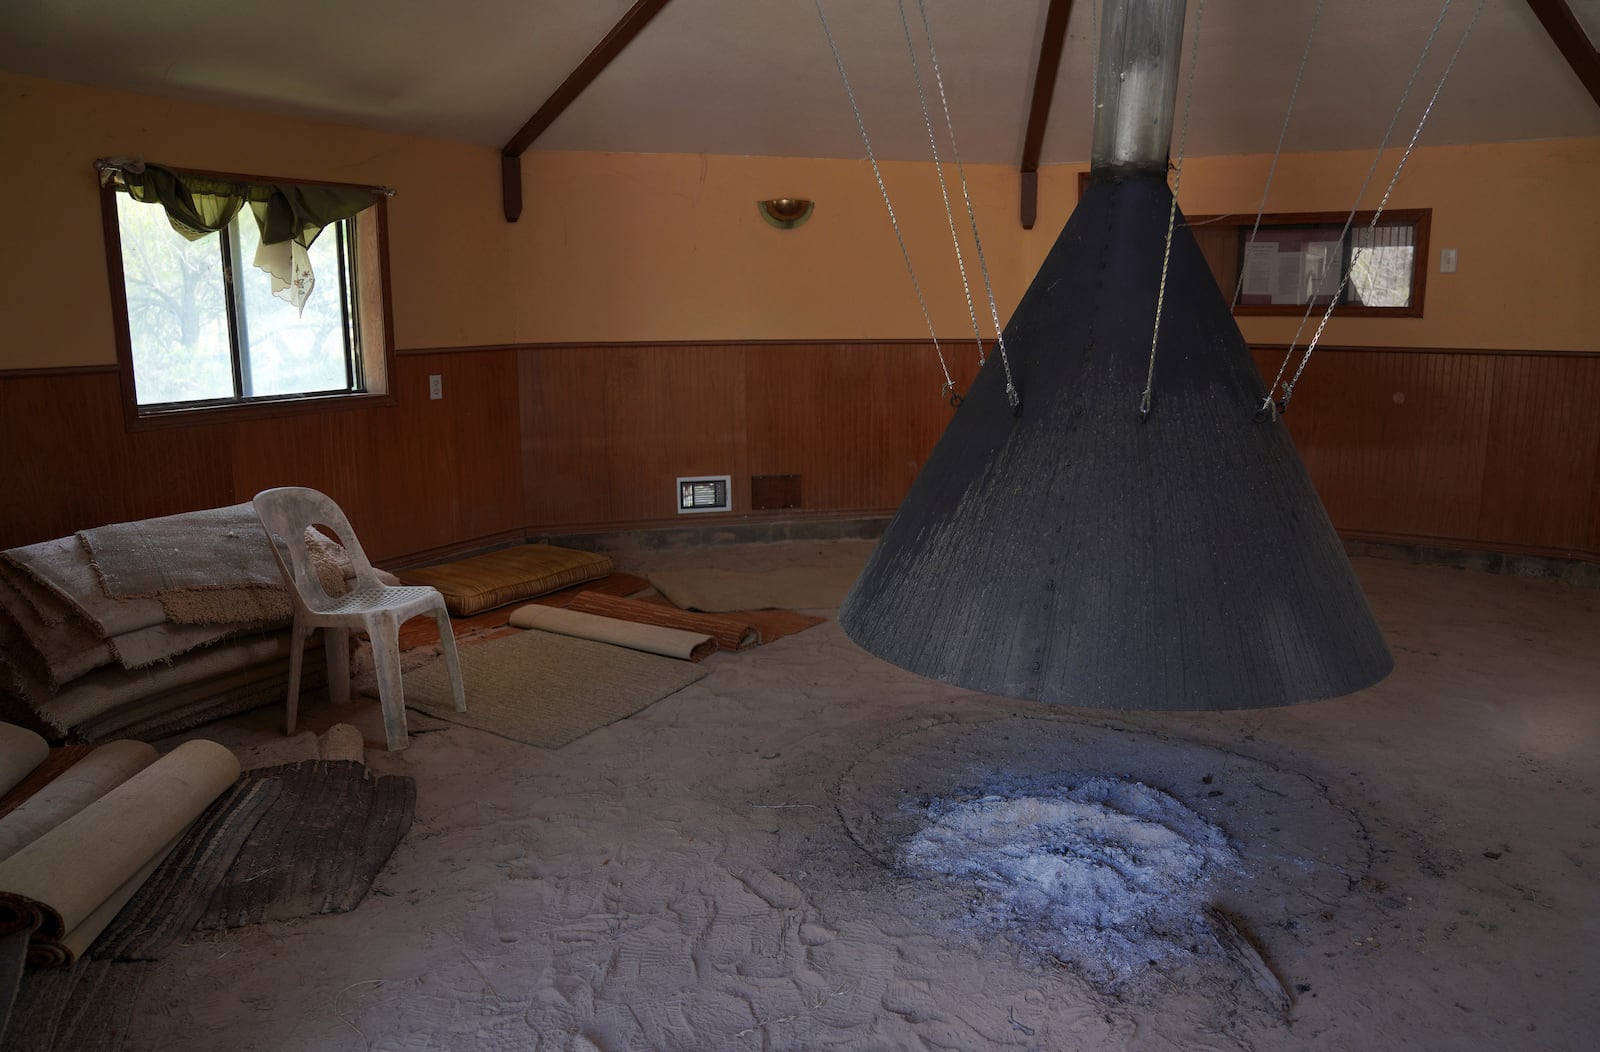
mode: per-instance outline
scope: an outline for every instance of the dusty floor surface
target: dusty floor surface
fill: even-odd
[[[327,1050],[520,1049],[1594,1049],[1600,1027],[1600,777],[1600,593],[1537,581],[1363,559],[1356,565],[1395,652],[1397,671],[1380,686],[1350,697],[1266,712],[1185,716],[1097,713],[1000,700],[921,680],[865,655],[831,622],[749,653],[713,656],[710,676],[634,716],[553,753],[412,714],[413,746],[401,755],[368,750],[373,768],[418,779],[418,819],[369,898],[353,913],[192,938],[151,973],[129,1049]],[[1235,956],[1206,941],[1110,986],[1049,955],[1047,941],[985,927],[981,893],[895,868],[896,839],[918,824],[918,802],[941,793],[981,794],[1011,776],[1042,782],[1097,774],[1132,778],[1167,793],[1226,832],[1241,864],[1217,879],[1213,892],[1294,997],[1283,1011]],[[859,543],[791,544],[639,554],[628,570],[704,558],[728,568],[859,558]],[[227,744],[256,743],[279,732],[274,708],[202,729]],[[349,718],[381,741],[375,701],[340,711],[313,705],[308,720]]]

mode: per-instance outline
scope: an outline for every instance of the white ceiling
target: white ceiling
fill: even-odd
[[[0,70],[201,100],[497,147],[508,140],[632,4],[630,0],[295,0],[250,4],[197,0],[6,0],[0,7]],[[674,0],[536,143],[534,149],[849,157],[865,154],[812,0]],[[1483,0],[1481,14],[1431,117],[1423,143],[1481,143],[1600,134],[1600,109],[1569,68],[1523,0]],[[1285,146],[1290,151],[1371,147],[1380,141],[1445,0],[1325,0]],[[1318,0],[1208,0],[1189,0],[1188,32],[1201,22],[1187,151],[1192,156],[1272,151]],[[1020,157],[1047,0],[925,0],[964,161],[1016,164]],[[879,158],[926,159],[929,151],[896,0],[822,0]],[[1091,26],[1102,0],[1075,0],[1043,152],[1044,163],[1083,161],[1090,145]],[[1480,1],[1453,0],[1391,140],[1404,143]],[[903,0],[919,44],[922,75],[933,105],[938,105],[916,0]],[[1600,26],[1600,0],[1569,0],[1585,25]]]

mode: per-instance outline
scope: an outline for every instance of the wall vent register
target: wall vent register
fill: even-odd
[[[678,477],[678,514],[731,511],[731,475],[719,476]]]

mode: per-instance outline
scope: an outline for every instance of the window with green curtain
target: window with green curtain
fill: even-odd
[[[101,162],[115,222],[106,224],[121,279],[120,320],[137,414],[145,416],[238,404],[368,394],[381,387],[387,365],[371,368],[369,351],[387,359],[387,312],[381,293],[380,264],[382,196],[370,188],[229,177],[186,172],[152,164]]]

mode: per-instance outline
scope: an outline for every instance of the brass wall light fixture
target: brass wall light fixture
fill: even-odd
[[[779,229],[792,229],[805,223],[811,216],[814,209],[813,200],[794,198],[777,198],[757,202],[758,209],[765,222]]]

